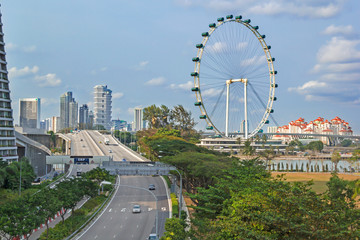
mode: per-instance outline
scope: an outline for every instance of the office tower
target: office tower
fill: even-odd
[[[60,129],[69,128],[75,128],[77,127],[78,109],[78,105],[74,98],[73,97],[72,92],[67,92],[60,96]]]
[[[17,147],[15,141],[13,118],[12,111],[10,94],[8,77],[7,64],[5,56],[6,55],[4,45],[5,45],[3,36],[4,37],[1,18],[2,14],[0,12],[0,75],[0,135],[0,143],[1,141],[0,150],[0,155],[3,161],[9,162],[18,160],[17,151]]]
[[[87,128],[88,129],[92,129],[94,125],[94,115],[93,111],[90,110],[89,113],[89,124]]]
[[[69,127],[73,129],[78,127],[78,103],[75,101],[71,101],[73,102],[69,102]]]
[[[60,117],[53,116],[50,120],[50,127],[49,131],[53,131],[55,133],[59,131],[60,129],[61,131],[60,125],[60,121],[61,123]]]
[[[89,109],[87,104],[83,104],[79,109],[79,129],[89,129]]]
[[[143,119],[143,109],[141,108],[135,108],[134,111],[134,124],[133,129],[134,131],[138,131],[141,130],[145,128],[145,121]]]
[[[41,112],[40,105],[40,98],[23,98],[19,100],[19,121],[20,127],[27,128],[40,128],[40,110]]]
[[[94,125],[101,125],[105,127],[105,129],[110,130],[111,126],[111,116],[112,110],[111,112],[112,94],[112,90],[108,89],[106,85],[98,85],[94,87]]]

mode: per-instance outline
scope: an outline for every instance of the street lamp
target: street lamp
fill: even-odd
[[[19,181],[20,179],[19,184],[19,196],[21,196],[21,180],[22,182],[21,178],[22,170],[21,164],[22,166],[21,161],[21,159],[17,160],[19,161],[20,169],[20,177]]]

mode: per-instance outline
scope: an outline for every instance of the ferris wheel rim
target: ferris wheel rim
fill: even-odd
[[[258,26],[253,26],[250,24],[251,20],[240,20],[243,18],[241,16],[237,16],[234,20],[232,15],[227,15],[226,20],[223,18],[219,18],[217,23],[213,23],[209,25],[210,29],[209,31],[202,34],[203,38],[200,44],[197,44],[198,51],[196,57],[197,61],[192,60],[196,63],[195,64],[194,72],[191,74],[194,78],[194,86],[197,102],[194,104],[198,106],[201,112],[200,118],[205,120],[208,126],[207,129],[210,130],[214,130],[216,134],[222,135],[221,131],[217,128],[211,119],[207,111],[201,94],[200,73],[201,60],[203,56],[204,50],[208,41],[213,33],[220,27],[227,23],[231,22],[235,22],[241,24],[250,30],[258,40],[263,50],[266,57],[267,61],[269,76],[269,90],[268,99],[265,111],[261,119],[256,128],[249,133],[248,137],[250,138],[257,134],[267,121],[270,115],[273,111],[273,104],[275,97],[275,88],[278,86],[275,82],[275,76],[277,73],[274,68],[274,59],[271,55],[270,50],[271,47],[266,43],[265,39],[265,35],[261,35],[258,30]]]

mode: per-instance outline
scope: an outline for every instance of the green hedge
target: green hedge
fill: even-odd
[[[177,198],[175,194],[173,193],[171,193],[171,194],[172,208],[173,217],[178,217],[179,215],[179,206]]]
[[[64,239],[70,235],[89,219],[91,216],[103,202],[107,199],[104,195],[100,195],[87,201],[82,207],[81,209],[78,209],[73,212],[72,215],[63,222],[58,223],[54,228],[50,228],[48,238],[46,236],[46,230],[42,233],[39,239],[42,240],[48,239],[51,240]]]

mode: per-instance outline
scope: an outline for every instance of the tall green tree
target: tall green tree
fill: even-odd
[[[176,218],[167,218],[165,224],[165,229],[164,236],[161,237],[160,240],[182,240],[186,239],[186,235],[187,235],[185,230],[184,225],[180,219]]]
[[[332,162],[335,166],[335,172],[337,172],[338,171],[337,166],[341,159],[341,156],[339,152],[338,151],[334,151],[331,156],[331,160]]]
[[[190,111],[186,111],[182,105],[176,105],[178,106],[174,106],[170,113],[170,120],[172,123],[174,128],[179,130],[187,132],[193,129],[196,124],[192,116]]]

